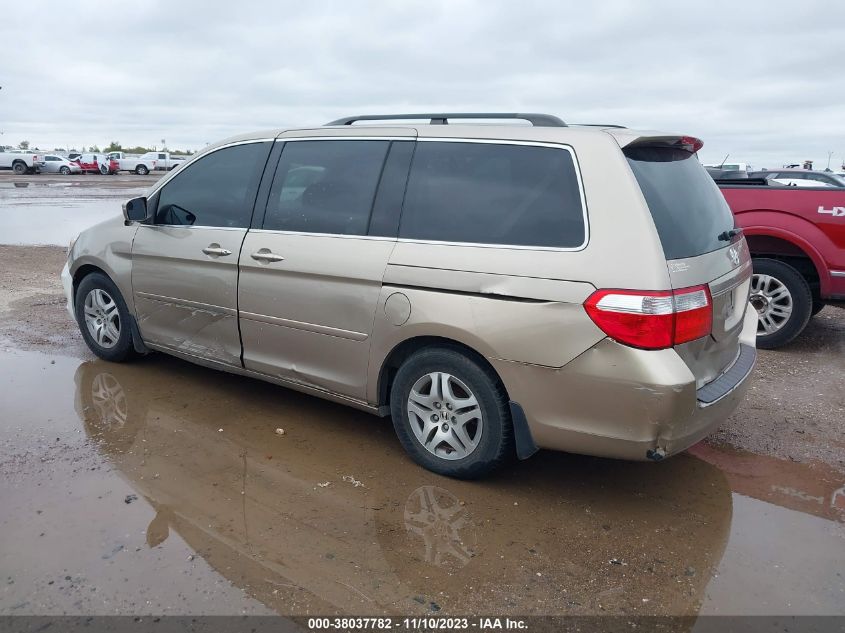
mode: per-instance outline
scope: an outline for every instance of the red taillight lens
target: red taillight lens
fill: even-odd
[[[698,152],[703,146],[703,141],[697,138],[689,136],[683,136],[675,143],[681,146],[685,149],[693,153]]]
[[[708,287],[703,285],[671,291],[597,290],[584,303],[585,310],[598,327],[610,337],[625,345],[645,349],[663,349],[709,335],[712,328],[712,302]]]

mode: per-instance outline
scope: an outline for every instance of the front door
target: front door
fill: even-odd
[[[137,320],[142,337],[146,343],[183,354],[239,367],[241,350],[237,319],[237,286],[239,253],[251,220],[256,190],[272,143],[256,141],[221,148],[196,161],[164,185],[149,201],[154,213],[152,222],[139,226],[132,248],[132,284]]]
[[[397,217],[414,143],[408,141],[352,137],[344,140],[286,139],[260,227],[248,233],[240,258],[239,310],[245,367],[272,376],[360,399],[365,398],[367,365],[375,311],[388,258],[395,244],[395,227],[390,228],[390,218]]]

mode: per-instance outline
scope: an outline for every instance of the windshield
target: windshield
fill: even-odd
[[[684,150],[668,147],[636,146],[623,150],[638,182],[652,215],[667,259],[677,259],[698,256],[727,246],[728,242],[720,240],[718,236],[735,227],[733,216],[722,194],[712,179],[693,154]]]

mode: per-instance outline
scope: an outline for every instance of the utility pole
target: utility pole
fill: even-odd
[[[832,156],[834,153],[834,151],[829,151],[828,154],[828,158],[826,171],[830,171],[830,163]]]

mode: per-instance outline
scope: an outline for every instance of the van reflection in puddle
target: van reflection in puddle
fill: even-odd
[[[281,614],[331,613],[458,614],[697,614],[707,585],[724,552],[731,521],[731,491],[722,471],[699,459],[682,455],[659,465],[623,462],[544,452],[481,482],[451,481],[419,468],[404,456],[389,422],[331,403],[260,382],[211,371],[156,354],[130,365],[88,361],[76,370],[76,410],[90,439],[156,513],[145,529],[148,547],[155,548],[175,532],[224,577]]]

